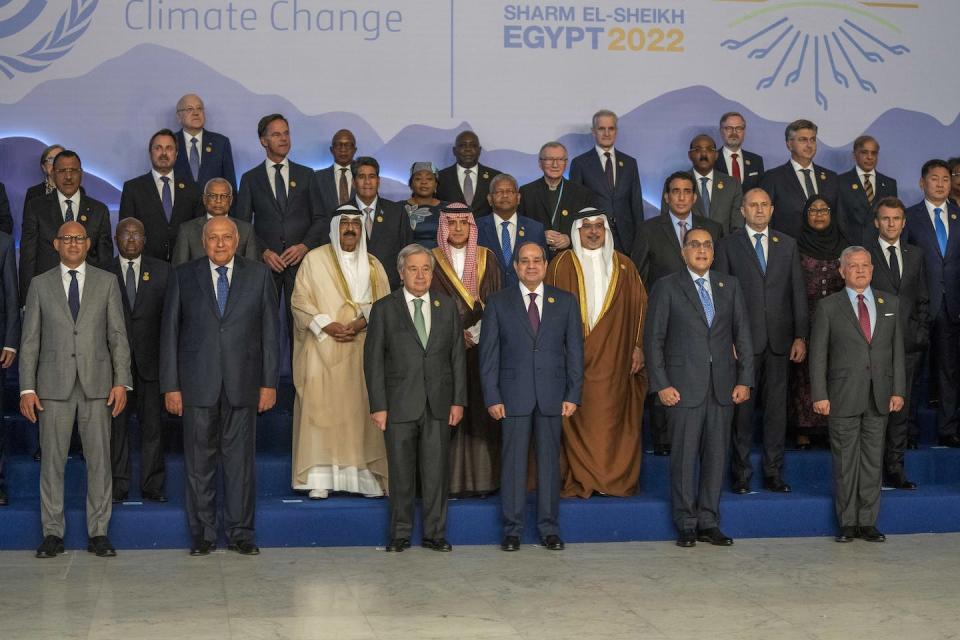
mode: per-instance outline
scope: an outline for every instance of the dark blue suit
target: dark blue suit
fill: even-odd
[[[941,255],[933,223],[924,200],[906,210],[905,241],[918,247],[923,255],[927,278],[929,299],[929,312],[932,318],[930,349],[932,369],[935,370],[940,399],[938,414],[938,430],[941,437],[957,434],[960,421],[958,414],[958,385],[960,381],[960,209],[948,200],[944,204],[944,221],[948,229],[947,254]]]
[[[236,194],[237,183],[230,140],[226,136],[204,129],[202,135],[202,148],[199,148],[200,162],[199,174],[196,183],[201,193],[207,181],[216,177],[224,178],[230,183],[233,193]],[[189,149],[184,138],[184,132],[181,128],[176,135],[178,153],[174,170],[177,175],[194,183],[193,176],[189,164]]]
[[[741,183],[742,191],[745,195],[749,190],[760,186],[760,182],[764,173],[764,166],[763,159],[760,155],[741,149],[740,151],[742,164],[744,170],[741,176]],[[722,148],[718,150],[718,157],[713,169],[729,175],[733,175],[727,168],[725,155]]]
[[[181,391],[183,402],[185,469],[187,480],[186,508],[192,537],[214,543],[217,539],[216,516],[217,465],[222,460],[224,477],[224,520],[229,542],[253,541],[256,488],[254,474],[256,412],[261,388],[276,388],[279,372],[279,323],[276,293],[270,271],[266,265],[236,256],[224,315],[219,314],[209,258],[205,257],[180,265],[169,280],[164,305],[160,355],[160,392]]]
[[[570,181],[587,187],[595,193],[597,206],[612,216],[613,235],[616,249],[629,256],[632,252],[636,236],[642,233],[640,227],[644,220],[644,210],[641,185],[636,159],[615,148],[614,155],[616,160],[615,185],[611,191],[596,148],[592,148],[585,153],[573,158],[570,169]]]
[[[11,236],[4,232],[0,231],[0,283],[2,287],[0,291],[0,334],[3,340],[2,347],[8,347],[19,350],[21,328],[20,319],[17,274],[14,243]],[[0,496],[5,496],[3,471],[5,434],[0,420]],[[0,369],[0,388],[2,388],[4,370]],[[2,411],[2,397],[0,397],[0,411]]]
[[[557,288],[544,285],[540,330],[534,334],[527,313],[526,297],[521,294],[520,285],[511,285],[490,296],[485,307],[479,349],[481,382],[486,407],[503,403],[506,413],[502,426],[501,498],[506,536],[522,536],[526,493],[527,460],[531,431],[536,439],[538,486],[538,528],[540,536],[559,535],[558,512],[561,483],[559,465],[562,424],[561,414],[563,401],[580,404],[583,378],[583,340],[579,306],[575,297]]]
[[[495,214],[490,214],[476,219],[478,230],[478,244],[489,249],[496,255],[504,277],[503,288],[515,287],[520,283],[511,262],[505,263],[499,239],[501,232],[500,224],[503,220]],[[516,248],[526,242],[534,242],[545,249],[547,248],[544,225],[530,218],[518,215],[517,220],[517,233],[513,253],[516,254]]]

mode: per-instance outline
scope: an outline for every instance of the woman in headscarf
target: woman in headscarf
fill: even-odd
[[[804,206],[804,218],[802,230],[797,240],[804,277],[808,310],[811,325],[817,301],[844,288],[844,281],[839,272],[840,254],[848,245],[839,230],[830,207],[823,198],[816,194],[808,198]],[[797,444],[800,449],[809,449],[813,438],[827,438],[827,417],[813,413],[808,364],[804,362],[792,365],[791,392],[793,423],[796,427]]]
[[[413,232],[413,242],[430,249],[437,247],[437,233],[440,214],[440,209],[445,203],[435,197],[438,183],[437,169],[432,162],[415,162],[411,167],[409,183],[411,190],[411,196],[404,204]]]

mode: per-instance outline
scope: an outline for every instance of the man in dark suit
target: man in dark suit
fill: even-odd
[[[318,183],[311,168],[290,161],[287,156],[291,146],[289,126],[282,114],[269,114],[258,122],[258,135],[267,157],[265,162],[252,168],[242,176],[235,214],[237,218],[252,223],[263,248],[262,259],[272,271],[277,292],[285,301],[288,328],[293,326],[290,308],[290,296],[294,288],[296,273],[303,258],[309,250],[329,242],[329,228],[330,212],[323,211],[320,198]]]
[[[423,547],[442,552],[453,550],[446,536],[450,428],[460,423],[467,400],[465,347],[457,304],[445,294],[430,290],[433,274],[434,258],[427,248],[414,244],[406,247],[399,253],[397,264],[404,286],[373,304],[364,349],[364,370],[372,420],[384,433],[389,468],[388,477],[390,504],[390,539],[385,551],[401,552],[410,546],[418,472],[420,480],[423,516]]]
[[[0,181],[0,231],[1,231],[9,235],[13,233],[13,221],[9,203],[4,184]]]
[[[0,388],[3,388],[5,372],[14,362],[20,341],[19,291],[17,281],[14,243],[12,238],[4,232],[0,232],[0,336],[2,336],[2,351],[0,351]],[[7,506],[8,502],[3,472],[6,436],[3,421],[0,418],[0,506]],[[2,394],[0,394],[0,416],[2,416]]]
[[[110,263],[110,271],[115,274],[122,292],[125,323],[131,355],[133,390],[124,411],[113,418],[111,436],[111,461],[113,481],[113,502],[121,502],[127,499],[130,485],[131,465],[128,442],[128,427],[131,415],[135,410],[140,427],[140,484],[141,496],[145,501],[166,502],[164,490],[165,482],[164,447],[161,418],[161,396],[159,384],[159,348],[164,297],[171,268],[168,262],[144,254],[145,232],[142,223],[135,218],[124,218],[117,223],[116,240],[119,256]]]
[[[951,178],[951,188],[949,198],[955,205],[960,206],[960,157],[952,157],[947,160],[947,163]]]
[[[871,246],[877,241],[877,227],[875,226],[874,203],[886,197],[898,195],[896,180],[876,171],[879,153],[879,143],[871,135],[861,135],[853,142],[853,157],[856,165],[849,171],[838,176],[839,194],[837,220],[840,231],[850,243]]]
[[[611,214],[615,247],[620,252],[630,255],[634,248],[636,237],[642,234],[641,225],[644,220],[644,213],[641,184],[636,160],[622,151],[615,150],[618,117],[611,111],[604,109],[593,114],[591,130],[596,143],[594,148],[573,159],[570,170],[570,181],[588,187],[595,195],[596,207]]]
[[[24,304],[31,281],[35,276],[55,267],[61,262],[53,243],[63,222],[78,221],[92,242],[85,259],[87,263],[97,266],[106,265],[112,259],[113,253],[109,213],[106,205],[83,194],[80,190],[82,175],[81,160],[75,151],[65,150],[56,156],[54,164],[54,179],[57,189],[46,196],[35,198],[28,203],[24,210],[20,243],[19,280],[22,304]]]
[[[741,185],[743,193],[759,186],[764,173],[764,165],[763,158],[759,155],[741,148],[745,138],[746,122],[742,115],[737,112],[727,112],[721,116],[719,126],[720,135],[724,142],[722,150],[715,162],[714,168],[736,179]]]
[[[827,416],[834,472],[835,508],[840,529],[836,541],[849,542],[858,537],[871,542],[884,542],[885,536],[875,527],[879,511],[883,443],[888,414],[902,409],[906,390],[902,327],[897,317],[902,310],[896,295],[870,287],[873,269],[869,251],[859,246],[850,246],[841,253],[841,271],[846,285],[844,289],[819,301],[815,311],[810,346],[811,394],[815,413]]]
[[[412,242],[413,233],[406,212],[401,204],[387,200],[379,196],[378,191],[380,182],[379,171],[379,163],[372,157],[364,156],[357,159],[353,164],[353,180],[355,187],[357,208],[364,217],[364,224],[367,236],[367,250],[379,260],[384,267],[389,279],[391,290],[399,288],[401,284],[400,274],[394,267],[400,250]]]
[[[88,551],[104,558],[117,555],[107,535],[111,515],[110,420],[125,408],[127,390],[131,387],[129,345],[125,329],[120,290],[116,277],[85,262],[91,243],[81,223],[71,220],[60,225],[53,243],[60,259],[57,266],[36,276],[26,299],[20,357],[20,411],[32,424],[38,421],[43,451],[40,476],[41,516],[44,538],[35,555],[39,558],[51,558],[64,552],[64,478],[67,455],[75,419],[82,439],[87,478],[86,517]]]
[[[672,517],[679,534],[676,545],[691,548],[699,541],[721,546],[733,545],[733,540],[720,530],[719,504],[734,407],[749,399],[753,380],[753,347],[744,296],[736,278],[710,270],[714,257],[713,238],[704,228],[687,232],[683,252],[686,268],[661,279],[653,286],[644,333],[644,351],[650,386],[665,407],[673,446],[670,463],[671,477]]]
[[[270,272],[263,264],[235,256],[238,239],[237,227],[228,216],[212,218],[203,230],[208,256],[179,266],[170,277],[164,303],[160,350],[160,391],[164,393],[167,412],[183,417],[186,485],[186,509],[192,540],[190,555],[207,555],[216,548],[218,468],[222,463],[224,522],[230,549],[244,555],[258,555],[254,529],[256,489],[255,476],[255,438],[256,416],[274,407],[279,368],[279,337],[276,294]]]
[[[168,129],[162,129],[151,137],[148,147],[152,168],[150,172],[125,182],[121,193],[119,218],[133,217],[141,221],[144,227],[147,240],[144,250],[146,255],[169,262],[172,258],[179,227],[183,222],[203,214],[200,189],[184,175],[175,173],[174,167],[177,156],[176,135]]]
[[[904,339],[905,365],[905,392],[903,409],[890,414],[887,424],[884,452],[884,486],[902,489],[916,489],[916,484],[907,479],[904,467],[904,452],[911,437],[916,437],[916,409],[912,389],[920,363],[929,344],[930,326],[929,297],[923,254],[918,247],[906,243],[902,236],[905,224],[905,208],[902,202],[893,195],[876,200],[875,224],[880,236],[868,246],[874,267],[872,282],[878,289],[896,294],[901,308],[899,318]]]
[[[474,213],[475,218],[487,215],[491,211],[488,194],[491,189],[491,180],[501,172],[479,163],[482,149],[477,135],[471,131],[463,131],[456,136],[453,152],[457,162],[439,171],[436,197],[442,201],[465,203]]]
[[[931,377],[935,378],[939,396],[938,421],[939,442],[943,446],[960,447],[960,408],[958,404],[958,387],[960,383],[960,219],[960,209],[948,199],[951,183],[948,165],[942,159],[933,159],[925,162],[921,170],[920,186],[925,199],[906,210],[906,242],[918,246],[924,258],[929,294],[929,312],[932,319],[930,345]]]
[[[494,214],[475,219],[478,229],[478,244],[491,250],[497,256],[501,271],[504,275],[504,289],[518,284],[517,274],[513,267],[513,258],[516,248],[525,242],[535,242],[546,249],[547,245],[544,225],[532,219],[519,215],[518,208],[521,198],[516,179],[508,174],[498,174],[490,183],[490,193],[486,196]]]
[[[769,196],[759,187],[745,194],[742,211],[746,226],[717,242],[715,270],[737,277],[746,303],[753,342],[755,385],[751,398],[736,407],[734,414],[732,469],[734,493],[749,493],[752,473],[750,454],[753,438],[753,421],[758,398],[763,404],[763,460],[764,488],[776,492],[788,492],[792,489],[783,479],[783,469],[788,397],[788,360],[798,364],[805,359],[809,326],[805,287],[796,241],[785,234],[769,229],[769,222],[773,212]]]
[[[203,235],[203,228],[209,219],[220,216],[227,216],[232,208],[233,196],[229,182],[222,178],[213,178],[205,184],[202,200],[205,211],[205,215],[191,219],[180,225],[171,261],[174,266],[205,256],[206,252]],[[237,254],[249,260],[262,261],[262,252],[251,223],[237,218],[231,218],[238,227],[239,239]]]
[[[715,170],[715,162],[718,156],[715,143],[711,137],[701,133],[691,141],[688,156],[693,166],[691,173],[696,182],[698,196],[694,204],[693,213],[699,216],[713,220],[721,226],[724,235],[729,234],[732,229],[744,227],[744,223],[741,211],[743,192],[738,181],[724,173]],[[661,214],[665,214],[668,208],[665,199],[661,202]]]
[[[479,345],[480,371],[484,401],[491,418],[502,421],[501,472],[501,497],[504,526],[503,551],[517,551],[523,534],[529,447],[532,435],[535,442],[537,473],[537,526],[541,545],[550,550],[564,550],[559,525],[559,499],[561,487],[560,456],[563,417],[572,416],[580,403],[583,383],[583,335],[577,299],[567,292],[543,283],[547,266],[546,248],[532,242],[524,242],[515,251],[512,266],[518,275],[519,283],[507,286],[487,299]]]
[[[341,129],[334,134],[329,148],[335,163],[329,167],[316,171],[320,200],[321,214],[330,219],[338,207],[349,202],[355,195],[354,181],[352,163],[357,149],[355,135],[347,129]],[[387,271],[392,272],[393,268]]]
[[[770,196],[773,202],[774,214],[770,225],[775,229],[781,231],[794,238],[798,237],[802,228],[805,214],[803,207],[808,197],[814,194],[820,195],[832,210],[836,211],[839,188],[837,176],[834,172],[813,163],[817,150],[817,126],[809,120],[796,120],[788,125],[785,130],[786,146],[791,156],[787,163],[765,172],[760,185]]]
[[[199,95],[187,94],[180,98],[176,106],[177,121],[181,124],[181,130],[176,134],[177,151],[175,173],[194,184],[199,191],[211,178],[224,178],[231,186],[231,190],[235,191],[237,183],[230,140],[224,135],[205,129],[205,106]]]
[[[548,249],[553,253],[571,247],[571,231],[574,215],[585,208],[595,206],[595,195],[587,188],[564,178],[563,174],[567,166],[568,154],[566,147],[558,142],[548,142],[542,146],[539,152],[538,160],[543,176],[521,187],[518,214],[537,221],[546,227],[545,235]]]

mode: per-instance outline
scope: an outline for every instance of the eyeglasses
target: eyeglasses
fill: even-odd
[[[177,109],[177,113],[199,114],[204,112],[204,107],[200,106],[198,107],[188,107]]]
[[[496,191],[491,192],[494,197],[505,196],[510,196],[515,195],[519,192],[514,189],[500,189]]]
[[[704,249],[712,249],[714,245],[712,241],[704,241],[692,240],[687,242],[686,242],[684,246],[695,250]]]
[[[557,158],[546,158],[542,157],[538,159],[543,163],[554,165],[566,163],[568,159],[567,157]]]
[[[54,171],[59,175],[66,176],[73,175],[81,173],[81,169],[73,168],[61,168]]]
[[[722,130],[727,133],[732,133],[734,132],[739,133],[743,133],[745,130],[745,126],[722,126]]]
[[[228,193],[223,194],[215,193],[207,193],[203,195],[207,200],[216,202],[217,201],[226,201],[232,199],[232,194]]]
[[[808,209],[808,214],[815,216],[825,216],[830,214],[831,210],[828,206],[823,208],[812,208]]]
[[[81,244],[87,240],[89,236],[81,235],[77,235],[73,236],[58,236],[56,239],[62,243],[70,245],[73,244]]]

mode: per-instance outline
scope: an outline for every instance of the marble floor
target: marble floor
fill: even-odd
[[[782,639],[913,640],[960,638],[960,534],[891,536],[884,545],[857,541],[842,546],[827,538],[739,539],[733,547],[681,549],[668,542],[593,544],[573,544],[559,554],[529,545],[510,555],[491,547],[459,546],[449,555],[416,548],[394,555],[368,548],[264,549],[259,558],[219,552],[205,558],[192,558],[181,550],[121,551],[115,559],[99,559],[78,550],[52,560],[36,560],[26,551],[0,551],[0,639],[77,639],[357,639],[419,640],[429,638],[591,640],[619,639],[776,640]]]

